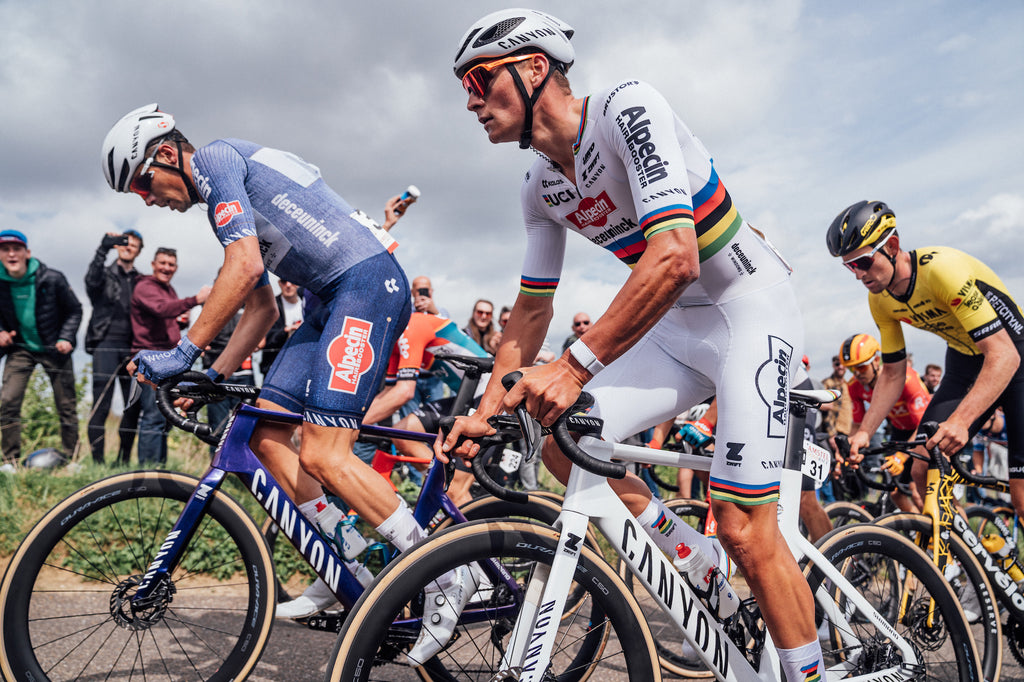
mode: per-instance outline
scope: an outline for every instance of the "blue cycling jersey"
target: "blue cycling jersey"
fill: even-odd
[[[318,168],[293,154],[237,139],[223,139],[198,149],[191,159],[193,182],[208,207],[208,217],[223,247],[248,235],[257,237],[266,270],[308,289],[326,301],[334,297],[335,284],[340,276],[354,265],[387,251],[374,232],[376,225],[366,214],[352,208],[344,199],[325,184]]]

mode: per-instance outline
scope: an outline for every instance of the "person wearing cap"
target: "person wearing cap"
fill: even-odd
[[[141,234],[135,230],[128,230],[123,233],[109,232],[103,236],[85,275],[86,292],[92,305],[92,312],[85,334],[85,351],[92,355],[92,384],[93,406],[87,427],[87,434],[93,460],[101,465],[105,458],[105,425],[111,406],[116,384],[120,388],[123,404],[127,405],[131,378],[126,371],[126,366],[131,357],[132,345],[131,299],[135,283],[139,275],[134,263],[143,246]],[[119,446],[117,463],[123,465],[129,462],[139,418],[139,403],[125,408],[119,427]],[[115,250],[116,258],[107,266],[106,259],[111,249]]]
[[[803,679],[821,663],[811,592],[776,523],[784,447],[787,410],[768,406],[779,396],[785,401],[803,350],[803,327],[787,264],[761,233],[746,223],[707,151],[657,90],[639,79],[619,82],[583,97],[576,97],[566,74],[575,61],[572,27],[547,13],[508,8],[474,22],[457,44],[453,70],[465,89],[466,105],[492,144],[512,142],[535,153],[520,192],[526,235],[526,252],[517,299],[495,359],[493,376],[473,416],[462,418],[435,451],[472,457],[478,445],[455,446],[460,435],[480,436],[493,432],[486,418],[522,404],[546,426],[574,403],[584,386],[597,402],[592,414],[604,419],[603,437],[617,442],[671,418],[715,393],[719,401],[718,441],[742,444],[742,454],[718,447],[712,464],[709,495],[721,542],[746,578],[777,647],[787,679]],[[549,328],[569,235],[579,234],[612,253],[631,271],[607,310],[551,364],[529,367]],[[608,482],[655,543],[670,557],[682,541],[707,554],[716,550],[656,499],[637,476]],[[562,454],[549,445],[543,455],[549,470],[564,482],[570,467]],[[505,374],[521,367],[525,377],[507,393],[500,381]]]
[[[987,264],[961,250],[941,245],[904,250],[893,210],[884,202],[862,200],[842,209],[826,230],[827,249],[868,289],[868,304],[879,333],[881,361],[870,407],[850,438],[851,462],[862,461],[860,452],[898,401],[911,372],[902,324],[937,334],[947,345],[942,379],[919,422],[934,422],[939,425],[926,444],[951,457],[963,449],[999,406],[1005,410],[1010,458],[1009,485],[1012,503],[1018,514],[1024,514],[1024,343],[1024,313],[1001,278]],[[913,474],[918,490],[925,490],[926,463],[914,460]]]
[[[26,236],[20,231],[10,229],[0,231],[0,257],[4,263],[0,274],[0,354],[6,357],[0,394],[0,442],[3,454],[2,470],[11,471],[21,456],[21,408],[25,392],[35,366],[42,365],[51,382],[60,423],[61,443],[65,456],[73,456],[78,440],[78,420],[76,406],[75,379],[71,354],[75,347],[77,334],[82,318],[82,307],[63,274],[32,257]]]

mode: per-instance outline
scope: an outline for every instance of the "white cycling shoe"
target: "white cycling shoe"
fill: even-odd
[[[461,566],[450,573],[436,580],[424,590],[425,599],[422,626],[417,641],[407,655],[407,659],[410,665],[418,667],[442,650],[447,644],[453,633],[459,617],[475,591],[475,585],[470,568],[466,566]]]
[[[294,619],[308,617],[328,608],[337,603],[337,598],[324,581],[318,578],[298,597],[288,602],[280,603],[276,606],[275,617],[283,619]]]

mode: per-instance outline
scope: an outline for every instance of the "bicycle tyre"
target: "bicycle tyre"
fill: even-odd
[[[836,501],[825,506],[824,509],[832,524],[833,528],[837,528],[858,523],[870,523],[875,518],[872,514],[860,505],[851,502],[843,501]]]
[[[975,623],[969,625],[978,647],[986,680],[997,680],[1001,671],[1003,647],[1002,629],[998,609],[998,602],[990,581],[976,556],[959,535],[951,533],[948,540],[952,559],[959,565],[967,579],[967,583],[956,595],[961,604],[970,603],[969,593],[964,590],[973,590],[980,612],[980,619]],[[913,540],[918,547],[927,548],[932,546],[933,525],[931,517],[922,514],[896,513],[875,520],[877,525],[895,530],[904,535],[914,534]]]
[[[1007,543],[1013,543],[1014,521],[1015,511],[1011,506],[971,505],[964,510],[972,529],[979,538],[989,534],[1001,534]],[[1018,535],[1024,535],[1018,527]],[[996,524],[997,519],[1001,520],[1002,524]],[[1000,526],[1005,527],[1004,531]]]
[[[670,471],[672,476],[677,476],[679,471],[678,467],[660,466],[651,466],[648,471],[653,481],[662,489],[671,493],[679,493],[680,489],[677,483],[670,480],[666,480],[666,475]]]
[[[178,472],[127,472],[101,480],[76,492],[49,511],[27,535],[13,557],[0,586],[0,607],[3,621],[0,660],[4,680],[136,679],[161,680],[185,678],[215,682],[245,679],[257,663],[270,634],[274,607],[270,556],[255,523],[237,502],[221,491],[213,492],[207,512],[190,540],[181,561],[151,609],[136,611],[127,599],[200,481]],[[230,574],[231,582],[219,579]]]
[[[837,567],[898,633],[912,643],[922,662],[919,679],[979,682],[983,679],[978,653],[960,605],[950,587],[928,556],[906,538],[894,530],[871,524],[859,524],[848,528],[834,530],[819,541],[818,548],[827,560]],[[808,563],[805,570],[812,593],[819,597],[824,593],[833,596],[835,607],[848,616],[843,624],[822,620],[818,631],[828,680],[843,679],[901,664],[902,660],[888,645],[890,638],[885,630],[878,630],[867,620],[854,614],[848,601],[813,564]],[[929,622],[928,610],[934,604],[934,616]]]
[[[696,655],[688,657],[683,654],[680,635],[677,626],[659,610],[652,598],[649,605],[646,600],[650,598],[642,586],[635,589],[632,575],[627,566],[620,562],[619,574],[628,588],[640,602],[648,618],[648,624],[653,634],[659,662],[662,670],[680,677],[691,678],[708,678],[714,675]],[[667,500],[663,503],[685,522],[700,533],[704,533],[709,505],[706,501],[681,499]]]
[[[396,617],[416,612],[415,602],[425,586],[456,566],[487,559],[522,564],[549,566],[558,544],[558,532],[537,523],[505,521],[481,521],[454,526],[421,543],[391,563],[362,597],[345,623],[329,663],[327,679],[336,682],[394,681],[416,679],[404,659],[404,652],[415,637],[397,631]],[[607,562],[584,546],[575,578],[587,587],[588,604],[569,620],[560,621],[558,643],[561,648],[553,652],[551,678],[564,682],[586,680],[598,666],[613,666],[635,682],[660,681],[652,637],[639,606]],[[459,624],[456,638],[437,656],[414,671],[422,680],[494,680],[513,615],[473,625]],[[617,636],[615,652],[602,651],[610,630]],[[533,568],[516,573],[522,584]],[[500,606],[493,598],[488,607]]]

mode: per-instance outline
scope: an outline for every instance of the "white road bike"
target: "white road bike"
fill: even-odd
[[[688,674],[727,681],[782,680],[778,656],[753,598],[744,599],[736,615],[717,621],[612,490],[606,478],[624,476],[623,461],[709,470],[710,458],[605,442],[586,435],[576,445],[569,430],[594,432],[594,419],[577,415],[560,419],[551,432],[573,464],[561,513],[554,528],[528,522],[490,521],[460,525],[430,538],[389,565],[355,607],[340,634],[326,677],[330,681],[477,680],[484,682],[539,682],[595,679],[660,680],[659,651],[686,649],[693,661]],[[832,391],[790,391],[787,455],[781,475],[779,523],[792,551],[805,570],[816,604],[815,621],[822,645],[825,669],[808,671],[807,679],[889,682],[900,680],[982,680],[977,651],[957,598],[924,552],[893,531],[867,524],[837,529],[813,546],[797,529],[806,410],[839,397]],[[415,668],[404,659],[407,648],[394,646],[403,617],[418,629],[424,588],[459,565],[501,565],[509,575],[480,585],[440,653]],[[643,592],[635,596],[606,560],[581,542],[593,521]],[[530,420],[522,428],[529,442],[539,445],[540,426]],[[656,619],[671,626],[654,636],[648,622]],[[584,599],[566,600],[583,590]],[[419,630],[410,629],[409,646]]]

